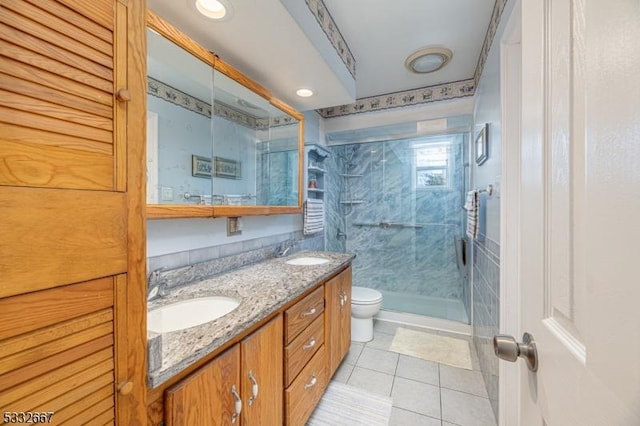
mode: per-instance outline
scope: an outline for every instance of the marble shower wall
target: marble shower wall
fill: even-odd
[[[257,205],[296,205],[298,200],[298,191],[297,187],[298,175],[298,150],[287,149],[287,145],[291,145],[291,141],[280,143],[270,141],[268,142],[262,142],[257,144],[257,153],[258,157],[257,164],[258,185],[257,186]]]
[[[354,261],[354,284],[389,291],[449,299],[463,298],[462,278],[456,264],[454,239],[464,235],[462,207],[464,201],[463,150],[464,135],[452,135],[450,149],[450,187],[442,189],[415,189],[414,146],[443,140],[443,137],[331,146],[332,156],[329,164],[331,181],[328,197],[327,249],[351,252],[357,255]],[[376,224],[382,221],[424,225],[420,228],[377,227],[357,224]],[[339,231],[346,232],[346,238],[337,236]]]
[[[343,211],[339,202],[343,183],[343,179],[340,175],[343,169],[343,161],[337,154],[336,149],[331,149],[332,154],[327,157],[324,162],[326,168],[328,172],[325,178],[325,195],[324,199],[325,205],[325,242],[326,250],[331,251],[342,252],[346,252],[346,241],[345,234],[346,228]]]

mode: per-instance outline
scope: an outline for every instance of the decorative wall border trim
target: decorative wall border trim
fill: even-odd
[[[311,12],[315,17],[320,26],[333,46],[352,76],[355,78],[356,72],[356,64],[355,59],[339,29],[326,6],[322,0],[305,0],[308,7]]]
[[[198,99],[175,88],[150,77],[147,77],[147,93],[154,96],[179,106],[208,118],[211,118],[211,105]],[[271,127],[276,127],[291,124],[295,121],[291,116],[264,118],[257,118],[227,105],[227,104],[216,102],[214,105],[214,115],[231,121],[254,130],[265,130]]]
[[[474,82],[476,86],[478,85],[489,51],[494,39],[505,7],[508,0],[496,0],[495,2],[490,21],[484,40],[478,60],[474,75]]]
[[[489,24],[474,73],[473,78],[457,82],[445,83],[438,85],[358,99],[355,103],[319,109],[316,111],[324,118],[329,118],[353,114],[369,112],[446,100],[474,95],[478,84],[505,7],[509,0],[496,0],[494,6]],[[313,12],[310,2],[322,2],[322,0],[305,0]],[[322,5],[326,11],[326,6]],[[326,14],[330,16],[327,10]]]
[[[460,81],[442,84],[411,90],[358,99],[355,103],[332,107],[325,108],[317,110],[320,115],[325,118],[389,109],[452,99],[463,97],[472,96],[475,91],[475,86],[474,79]]]
[[[154,96],[184,108],[188,110],[209,118],[211,117],[211,108],[210,104],[206,103],[173,87],[159,81],[151,77],[147,77],[147,93]]]

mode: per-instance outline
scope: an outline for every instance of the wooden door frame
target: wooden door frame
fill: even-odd
[[[121,125],[126,127],[126,159],[127,231],[127,272],[126,285],[121,286],[117,307],[120,324],[126,324],[126,331],[119,327],[115,349],[118,360],[116,382],[116,423],[133,425],[146,424],[147,361],[147,335],[146,312],[147,301],[146,270],[146,149],[146,114],[147,110],[146,81],[147,70],[146,63],[146,0],[128,2],[126,10],[128,27],[120,29],[120,37],[126,36],[127,87],[132,96],[126,104],[126,122]],[[141,119],[144,125],[140,125]]]

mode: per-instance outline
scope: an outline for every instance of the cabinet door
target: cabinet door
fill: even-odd
[[[341,296],[340,323],[340,336],[339,340],[340,354],[340,359],[339,364],[346,355],[350,348],[351,342],[351,310],[352,276],[352,268],[349,267],[339,275],[340,279],[340,287],[342,292]]]
[[[329,373],[332,376],[349,349],[351,336],[351,318],[350,314],[351,290],[351,266],[329,281],[325,284],[325,296],[327,305],[326,309],[325,324],[325,328],[327,335],[325,341],[328,351],[328,357]]]
[[[166,418],[168,426],[188,425],[213,426],[230,425],[234,420],[235,406],[236,400],[232,388],[239,394],[240,374],[240,346],[236,345],[231,348],[166,392]],[[233,424],[239,424],[238,418]]]
[[[66,422],[81,424],[114,422],[115,392],[113,381],[115,361],[114,354],[114,294],[123,276],[117,278],[111,277],[0,299],[0,412],[40,411],[53,413],[50,420],[55,424]]]
[[[242,422],[243,426],[274,425],[281,425],[283,414],[283,324],[282,315],[280,315],[241,342],[242,370],[242,397],[243,405]]]

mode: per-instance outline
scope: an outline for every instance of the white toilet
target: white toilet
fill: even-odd
[[[370,342],[373,338],[373,316],[377,314],[382,306],[383,296],[379,291],[368,288],[356,286],[352,287],[351,308],[351,340],[357,342]]]

